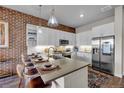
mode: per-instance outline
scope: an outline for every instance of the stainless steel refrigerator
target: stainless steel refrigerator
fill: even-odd
[[[92,67],[93,69],[97,69],[99,70],[113,75],[114,71],[113,67],[114,69],[114,53],[115,55],[114,50],[114,36],[107,36],[105,37],[97,37],[92,39]]]

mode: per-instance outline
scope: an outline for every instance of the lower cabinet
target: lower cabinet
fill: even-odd
[[[69,74],[55,80],[54,83],[55,81],[57,86],[53,85],[53,88],[56,88],[54,87],[59,88],[88,88],[88,67],[85,67],[81,69],[73,72]]]

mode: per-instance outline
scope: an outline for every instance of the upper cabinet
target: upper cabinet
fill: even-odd
[[[114,23],[112,23],[114,22],[110,23],[98,26],[92,28],[93,37],[100,37],[107,36],[114,35]]]
[[[106,24],[94,27],[90,30],[89,30],[82,32],[76,34],[76,43],[78,46],[81,45],[91,45],[91,41],[93,37],[100,37],[114,35],[114,23],[110,23]]]
[[[78,46],[81,45],[90,45],[91,43],[92,35],[91,30],[89,30],[84,32],[78,33],[76,35],[76,43]]]
[[[38,31],[38,26],[32,25],[31,24],[26,26],[28,26],[27,29],[28,27],[27,31],[28,29],[27,34],[29,31],[29,29],[34,30],[36,33],[37,34],[35,38],[36,38],[37,42],[37,45],[52,45],[59,46],[59,41],[60,39],[69,40],[69,45],[75,45],[75,34],[74,33],[66,32],[59,30],[49,28],[45,27],[41,27],[41,32]],[[27,37],[29,37],[28,35]]]
[[[62,37],[61,39],[68,40],[69,40],[69,45],[75,45],[75,41],[76,37],[75,38],[76,34],[67,32],[62,33],[64,32],[61,32],[63,36]]]
[[[35,26],[27,25],[27,46],[34,47],[37,45],[37,28]]]

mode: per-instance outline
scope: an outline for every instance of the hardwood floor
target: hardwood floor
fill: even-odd
[[[112,76],[110,80],[111,81],[109,81],[103,86],[101,87],[106,88],[124,88],[124,77],[122,78],[117,77],[113,76]]]

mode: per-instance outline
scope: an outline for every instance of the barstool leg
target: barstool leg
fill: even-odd
[[[18,88],[20,88],[22,82],[22,78],[21,77],[19,83]]]
[[[31,79],[32,78],[26,78],[25,81],[25,88],[28,88],[30,86],[28,84]]]

